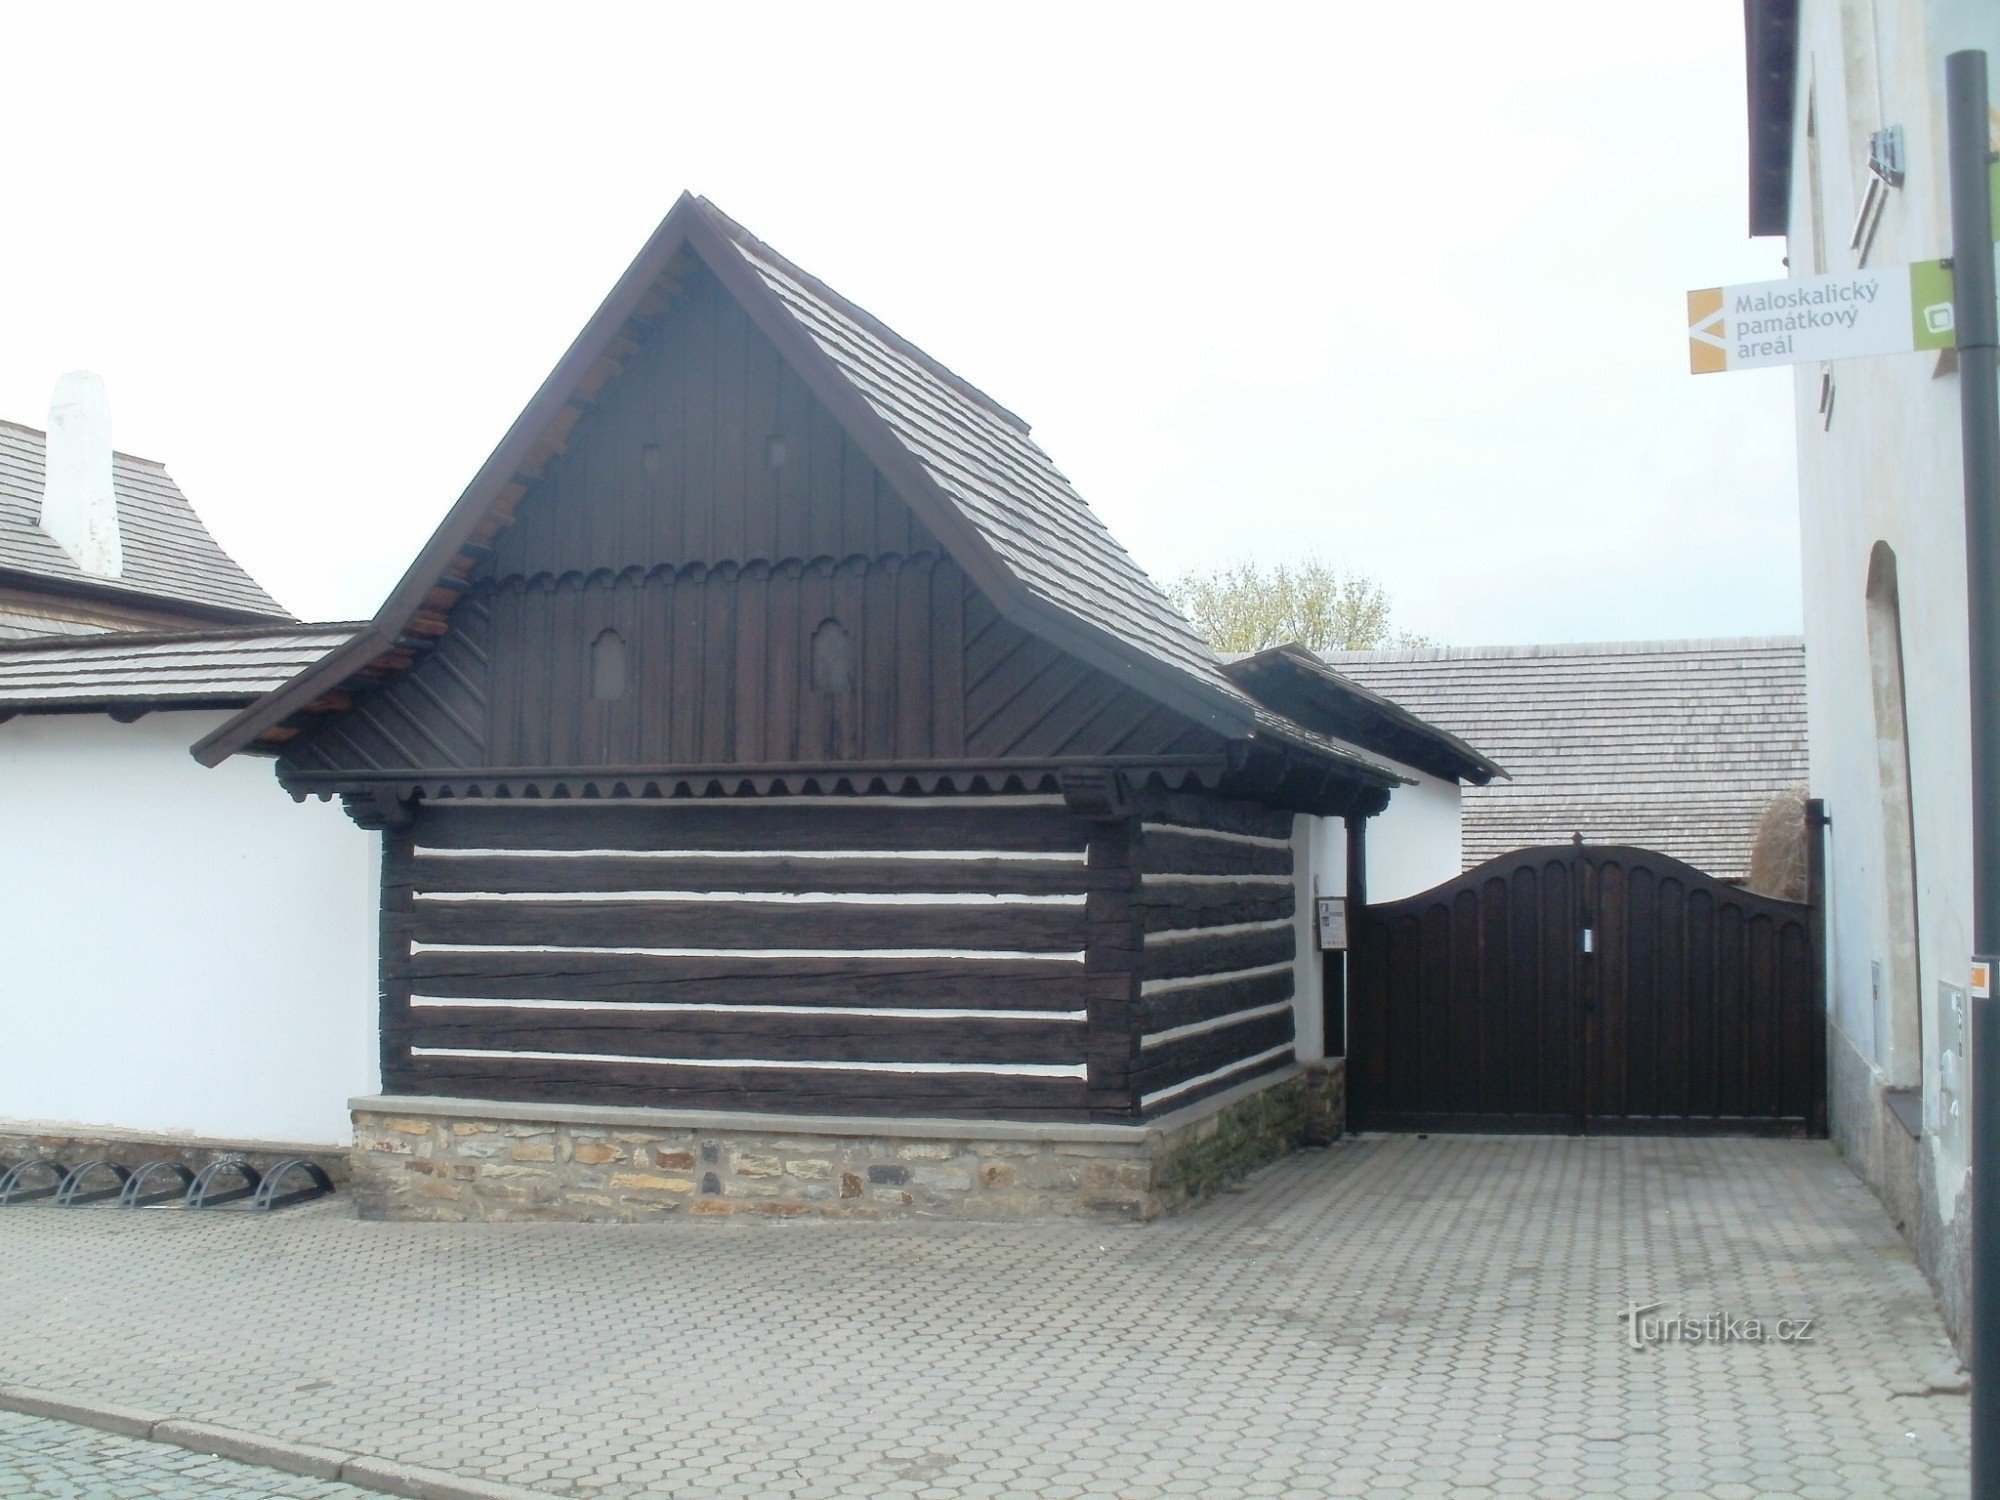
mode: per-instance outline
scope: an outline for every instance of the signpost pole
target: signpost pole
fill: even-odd
[[[1996,957],[2000,957],[2000,379],[1991,200],[1987,60],[1983,51],[1958,51],[1946,58],[1951,221],[1953,233],[1954,321],[1958,352],[1968,583],[1974,879],[1970,1083],[1971,1124],[1970,1325],[1972,1494],[1975,1500],[2000,1500],[2000,1264],[2000,1054],[2000,1003],[1993,996]]]

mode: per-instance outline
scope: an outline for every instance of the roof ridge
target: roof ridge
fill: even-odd
[[[739,245],[765,258],[878,337],[893,346],[959,392],[1016,428],[1025,436],[1032,432],[1029,422],[900,333],[756,236],[706,197],[697,195],[695,200],[720,230]]]
[[[163,461],[115,449],[111,450],[114,459],[123,459],[129,462],[164,471],[166,466]],[[27,424],[0,417],[0,428],[9,428],[39,439],[46,445],[47,431]]]
[[[1321,655],[1326,662],[1380,662],[1384,663],[1506,659],[1527,660],[1596,655],[1692,655],[1737,650],[1791,650],[1805,647],[1803,634],[1784,635],[1705,637],[1648,640],[1465,646],[1404,647],[1329,651]]]

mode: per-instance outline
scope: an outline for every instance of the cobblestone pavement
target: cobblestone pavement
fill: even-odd
[[[797,1496],[1522,1495],[1921,1496],[1965,1493],[1966,1399],[1926,1385],[1951,1359],[1928,1289],[1878,1205],[1823,1142],[1371,1138],[1292,1157],[1215,1204],[1150,1225],[669,1221],[641,1226],[373,1224],[354,1221],[339,1199],[264,1217],[15,1207],[0,1214],[0,1379],[575,1496]],[[1621,1309],[1658,1301],[1662,1314],[1816,1318],[1810,1342],[1668,1343],[1635,1351]]]
[[[370,1500],[369,1492],[343,1484],[299,1478],[266,1469],[195,1454],[179,1448],[111,1435],[61,1422],[0,1411],[0,1498],[32,1497],[36,1500],[281,1500]]]

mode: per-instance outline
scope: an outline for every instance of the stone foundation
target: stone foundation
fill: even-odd
[[[1142,1222],[1193,1203],[1303,1144],[1323,1143],[1339,1135],[1343,1105],[1341,1064],[1338,1060],[1247,1084],[1145,1125],[816,1118],[403,1097],[354,1099],[353,1190],[361,1216],[375,1219],[640,1221],[671,1215],[797,1217],[1012,1219],[1059,1216]]]
[[[305,1158],[318,1164],[338,1186],[347,1182],[351,1153],[337,1146],[213,1138],[170,1133],[152,1133],[111,1128],[0,1120],[0,1172],[29,1157],[53,1158],[68,1169],[94,1159],[105,1159],[131,1170],[151,1161],[172,1161],[196,1173],[218,1157],[241,1157],[261,1172],[289,1158]]]

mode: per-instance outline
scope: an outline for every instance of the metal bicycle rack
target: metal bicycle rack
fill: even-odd
[[[333,1193],[334,1186],[329,1176],[318,1164],[303,1158],[288,1158],[274,1165],[265,1174],[251,1202],[252,1209],[272,1211]],[[281,1193],[277,1189],[287,1175],[303,1174],[306,1179],[304,1186]]]
[[[93,1203],[122,1196],[125,1186],[134,1174],[129,1170],[102,1157],[82,1162],[65,1175],[55,1195],[54,1205],[62,1207]],[[93,1173],[110,1178],[109,1185],[92,1190],[85,1190],[85,1183]]]
[[[194,1180],[194,1174],[185,1166],[176,1161],[156,1160],[141,1165],[126,1178],[115,1205],[121,1208],[146,1207],[183,1201]],[[157,1189],[149,1196],[147,1190],[147,1181],[162,1175],[168,1177],[170,1185],[164,1189]]]
[[[53,1206],[70,1207],[110,1202],[121,1208],[177,1206],[193,1210],[225,1210],[271,1212],[333,1194],[337,1190],[327,1171],[309,1158],[285,1158],[262,1173],[238,1154],[216,1157],[197,1172],[174,1160],[152,1160],[131,1169],[107,1158],[93,1158],[70,1168],[52,1157],[28,1157],[0,1174],[0,1206],[52,1199]]]
[[[33,1157],[19,1162],[0,1176],[0,1205],[15,1204],[55,1196],[68,1174],[67,1168],[53,1158]],[[49,1179],[45,1187],[30,1189],[26,1185],[29,1176],[39,1170],[46,1174]]]
[[[187,1208],[196,1210],[218,1206],[251,1197],[259,1191],[262,1175],[241,1157],[223,1156],[211,1161],[196,1174],[187,1188],[184,1201]],[[240,1187],[218,1193],[214,1191],[218,1178],[233,1172],[240,1178]]]

